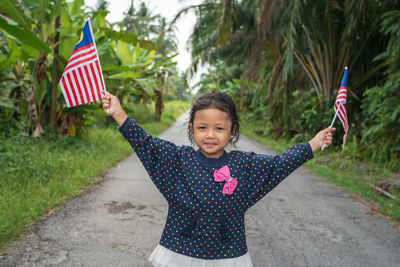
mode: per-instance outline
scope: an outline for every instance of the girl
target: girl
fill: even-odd
[[[131,145],[144,166],[153,182],[168,202],[168,216],[159,245],[154,250],[149,259],[153,266],[165,267],[176,266],[238,266],[242,267],[253,266],[246,246],[244,216],[246,211],[269,192],[294,170],[313,157],[313,153],[323,146],[328,147],[332,141],[332,132],[336,129],[330,127],[321,131],[308,143],[296,145],[283,154],[274,157],[247,152],[237,151],[226,152],[225,147],[229,144],[235,144],[239,137],[239,122],[234,103],[227,94],[220,92],[211,92],[200,97],[192,104],[188,126],[189,139],[197,145],[198,150],[185,146],[179,146],[164,140],[152,137],[125,113],[116,97],[107,92],[103,99],[103,107],[116,121],[120,127],[120,131]]]

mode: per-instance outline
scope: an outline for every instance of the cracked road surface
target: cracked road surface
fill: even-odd
[[[255,267],[262,266],[400,266],[400,229],[390,224],[387,219],[367,214],[369,208],[347,193],[331,184],[306,172],[303,167],[296,171],[246,213],[246,229],[248,248]],[[104,182],[88,190],[82,195],[68,200],[51,214],[44,216],[43,220],[26,230],[26,235],[22,240],[14,242],[5,255],[0,255],[0,266],[150,266],[147,259],[160,239],[167,213],[167,203],[152,183],[135,154],[118,163],[118,165],[107,172]],[[169,129],[160,136],[177,144],[188,144],[183,124],[187,115],[184,115]],[[237,149],[273,155],[275,152],[260,144],[242,136]]]

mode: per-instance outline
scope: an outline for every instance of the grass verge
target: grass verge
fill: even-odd
[[[386,196],[375,190],[371,185],[384,184],[387,179],[394,179],[399,175],[373,165],[364,163],[351,158],[346,155],[346,150],[338,152],[330,152],[325,150],[316,152],[314,160],[307,162],[305,165],[311,173],[323,177],[327,180],[337,185],[345,190],[362,198],[365,203],[369,205],[371,213],[377,212],[382,213],[393,219],[396,224],[400,224],[400,193],[395,189],[386,189],[398,199],[393,199]],[[272,148],[281,153],[282,153],[296,143],[281,139],[274,139],[257,131],[258,129],[249,123],[241,122],[242,133],[248,137]]]
[[[110,128],[99,128],[93,127],[89,128],[87,137],[77,137],[73,138],[68,136],[59,137],[52,135],[48,135],[37,138],[33,138],[18,136],[0,140],[0,251],[4,248],[5,244],[20,235],[24,228],[33,224],[39,219],[69,197],[79,195],[86,188],[102,180],[101,174],[131,153],[132,149],[119,132],[114,122]],[[161,122],[155,122],[151,119],[141,124],[143,128],[154,136],[159,134],[170,126],[178,116],[188,109],[189,104],[182,102],[172,102],[166,104]],[[138,116],[134,117],[139,121],[144,120]]]

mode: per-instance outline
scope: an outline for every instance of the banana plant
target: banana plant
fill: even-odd
[[[90,16],[107,89],[115,90],[118,96],[130,95],[137,100],[151,101],[156,98],[157,90],[162,88],[162,74],[165,69],[176,64],[172,59],[175,55],[163,55],[159,50],[156,42],[149,40],[148,36],[140,36],[134,33],[114,30],[111,25],[106,19],[107,11],[103,10],[84,11],[84,0],[76,0],[69,2],[62,0],[37,0],[15,1],[5,0],[0,3],[0,32],[8,42],[5,48],[5,53],[0,56],[0,69],[4,74],[16,69],[16,65],[24,67],[22,72],[25,78],[20,81],[29,81],[18,87],[25,93],[20,102],[28,99],[29,107],[25,109],[30,116],[33,123],[33,135],[38,136],[46,129],[59,130],[59,134],[66,134],[75,135],[82,127],[85,114],[96,108],[96,104],[80,106],[70,109],[66,108],[58,86],[58,82],[70,56],[86,19]],[[6,75],[0,75],[1,82],[10,83],[6,79]],[[8,102],[1,106],[12,108],[12,102]],[[1,88],[9,88],[8,85]]]
[[[160,113],[162,106],[162,93],[165,82],[165,72],[167,68],[176,64],[172,59],[177,55],[165,56],[157,52],[157,44],[141,39],[134,34],[129,32],[118,32],[111,30],[104,31],[106,36],[116,41],[115,43],[108,46],[107,55],[114,55],[114,60],[110,60],[109,64],[103,64],[103,71],[105,75],[106,85],[109,89],[117,90],[117,95],[121,100],[124,95],[131,94],[143,101],[150,101],[154,99],[156,103],[157,114]]]
[[[12,58],[17,65],[19,61],[28,62],[29,68],[26,68],[26,73],[30,78],[33,83],[23,85],[23,90],[27,92],[29,107],[29,113],[34,123],[34,127],[33,136],[40,136],[43,132],[42,124],[46,123],[50,97],[46,97],[49,90],[50,92],[50,83],[51,79],[47,72],[52,50],[55,44],[52,44],[54,32],[53,26],[56,17],[60,15],[60,7],[63,1],[59,0],[51,1],[12,1],[6,0],[1,2],[0,7],[1,12],[0,21],[0,28],[5,34],[6,38],[16,40],[16,44],[13,49],[19,50],[19,56]]]
[[[9,40],[15,40],[16,44],[13,48],[16,52],[11,53],[8,59],[0,62],[0,69],[9,67],[10,61],[28,63],[25,72],[32,82],[22,86],[28,102],[28,112],[34,124],[32,136],[40,136],[45,128],[50,125],[55,132],[58,124],[60,129],[59,133],[63,132],[64,121],[74,121],[69,119],[70,112],[66,112],[63,99],[58,88],[58,81],[76,42],[77,38],[88,15],[83,8],[84,0],[76,0],[69,2],[62,0],[43,0],[13,1],[5,0],[0,3],[0,28]],[[80,115],[79,109],[86,109],[88,108],[76,107],[75,112]],[[78,124],[72,127],[70,122],[67,127],[79,128]]]

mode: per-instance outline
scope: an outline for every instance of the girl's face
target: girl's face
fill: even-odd
[[[204,155],[209,158],[218,158],[223,155],[225,147],[234,136],[232,133],[232,124],[227,113],[218,109],[214,108],[209,108],[196,111],[194,115],[193,126],[191,123],[189,126],[196,144]]]

